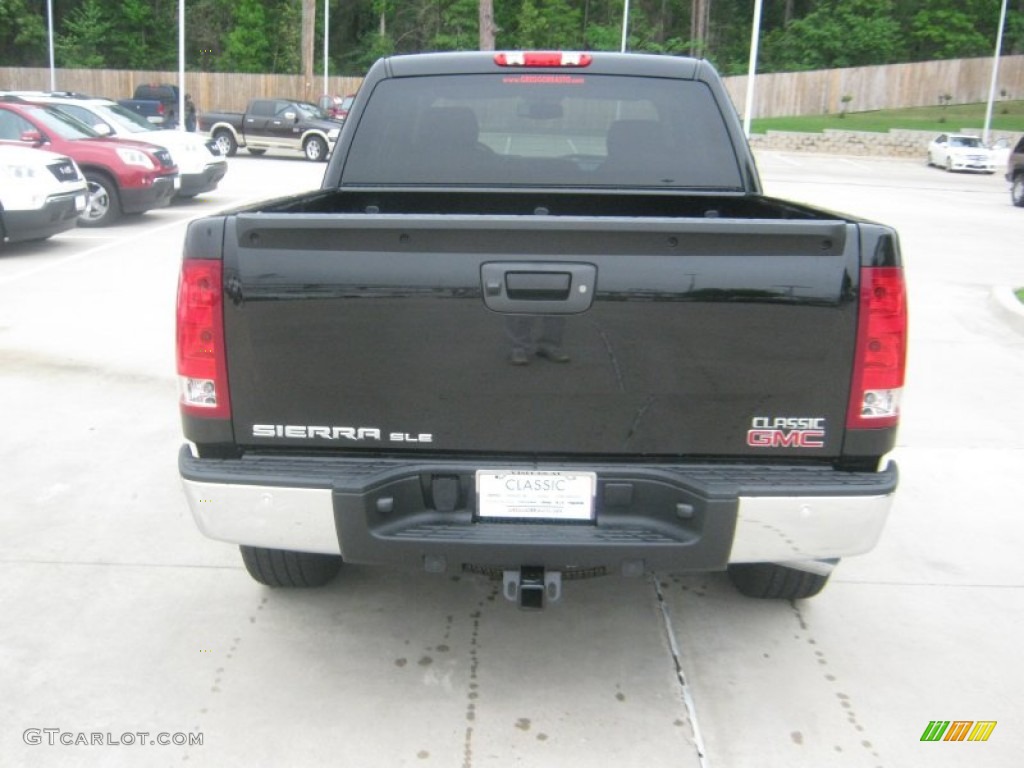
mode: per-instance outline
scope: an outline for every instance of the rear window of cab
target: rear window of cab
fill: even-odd
[[[360,118],[342,173],[342,184],[610,186],[728,190],[742,190],[741,172],[724,119],[710,90],[700,81],[661,78],[582,74],[577,71],[543,72],[510,71],[506,73],[395,78],[378,82]]]

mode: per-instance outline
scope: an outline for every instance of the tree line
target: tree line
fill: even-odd
[[[497,49],[620,50],[624,0],[329,0],[329,74],[360,76],[380,55],[437,50],[474,50],[481,47],[481,19],[486,8],[489,38]],[[992,55],[999,19],[1000,0],[768,0],[764,3],[758,69],[762,72],[779,72]],[[317,43],[312,46],[316,72],[323,72],[323,0],[185,0],[186,68],[191,71],[291,74],[303,72],[303,18]],[[149,70],[177,70],[179,0],[52,0],[56,67]],[[631,51],[703,56],[726,75],[747,71],[754,0],[631,0],[627,49]],[[49,63],[47,0],[0,0],[0,66],[48,67]],[[1024,0],[1010,0],[1003,42],[1003,54],[1024,53]]]

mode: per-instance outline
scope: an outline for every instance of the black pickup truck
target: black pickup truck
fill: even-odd
[[[250,101],[245,113],[219,112],[215,111],[199,114],[198,129],[207,134],[220,145],[223,154],[234,157],[239,147],[245,147],[251,154],[262,155],[269,149],[280,149],[302,152],[307,159],[314,161],[326,161],[339,135],[342,122],[330,119],[315,104],[287,99],[255,99]]]
[[[563,579],[602,575],[726,570],[742,593],[756,597],[803,598],[819,592],[839,558],[871,550],[883,529],[897,483],[897,467],[885,457],[894,446],[904,374],[907,314],[898,236],[890,227],[764,196],[740,123],[717,74],[706,62],[685,58],[597,53],[427,53],[382,59],[368,72],[319,190],[193,221],[186,236],[178,303],[178,364],[184,436],[178,464],[193,515],[206,536],[238,544],[252,577],[271,586],[313,586],[332,580],[342,562],[410,567],[429,573],[469,571],[502,579],[505,596],[530,607],[558,597]]]

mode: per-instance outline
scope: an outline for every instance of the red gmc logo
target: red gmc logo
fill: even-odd
[[[750,429],[747,434],[747,444],[752,447],[759,448],[824,448],[825,431],[817,429],[795,429],[791,430],[777,429]]]

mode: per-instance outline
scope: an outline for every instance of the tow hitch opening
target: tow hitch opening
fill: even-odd
[[[542,567],[534,566],[523,566],[517,571],[511,570],[503,572],[503,593],[507,600],[518,603],[519,607],[525,609],[543,609],[546,600],[550,602],[557,602],[561,596],[561,572],[547,571]]]

